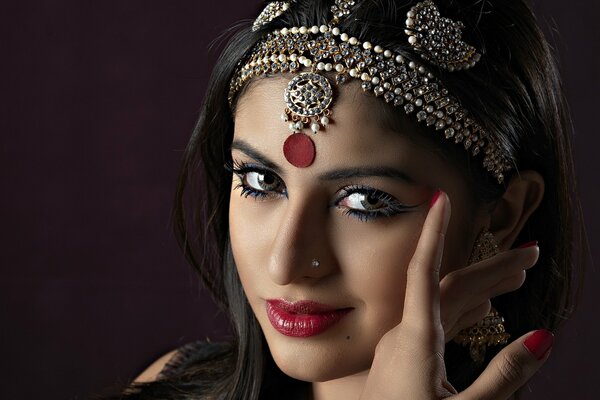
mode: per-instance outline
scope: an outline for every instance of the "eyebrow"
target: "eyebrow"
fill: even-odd
[[[351,178],[374,177],[379,177],[390,178],[408,183],[415,183],[415,181],[401,170],[395,168],[383,166],[364,166],[362,167],[342,168],[329,171],[319,176],[319,179],[324,181],[339,180]]]
[[[404,172],[396,168],[385,166],[362,166],[360,167],[341,168],[328,171],[318,176],[318,179],[324,181],[332,181],[352,178],[379,177],[389,178],[405,182],[413,185],[416,181]],[[277,174],[282,176],[282,169],[275,163],[259,151],[243,140],[237,139],[232,142],[231,149],[240,151],[252,158]]]
[[[246,142],[238,139],[233,141],[231,146],[231,150],[235,149],[243,152],[248,156],[252,158],[279,175],[281,175],[282,170],[278,165],[270,160],[265,156]]]

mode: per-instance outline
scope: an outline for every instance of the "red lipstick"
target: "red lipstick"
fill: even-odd
[[[267,314],[271,323],[275,329],[284,335],[295,337],[309,337],[323,332],[332,326],[340,320],[354,308],[346,308],[336,309],[335,307],[306,300],[293,303],[278,299],[271,299],[266,301],[266,308]]]

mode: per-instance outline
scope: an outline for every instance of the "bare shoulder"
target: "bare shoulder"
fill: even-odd
[[[179,350],[173,350],[166,354],[161,357],[155,361],[134,380],[134,382],[141,383],[154,381],[165,366],[173,357],[177,352]]]

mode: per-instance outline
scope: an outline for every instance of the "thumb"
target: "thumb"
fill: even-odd
[[[514,341],[495,356],[477,380],[457,397],[463,400],[477,399],[482,400],[503,400],[508,398],[529,380],[548,358],[553,342],[554,336],[550,331],[543,329],[528,333]]]

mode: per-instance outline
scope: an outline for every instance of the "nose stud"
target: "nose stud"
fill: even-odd
[[[316,268],[320,266],[320,262],[316,259],[313,259],[311,262],[311,266],[314,268]]]

